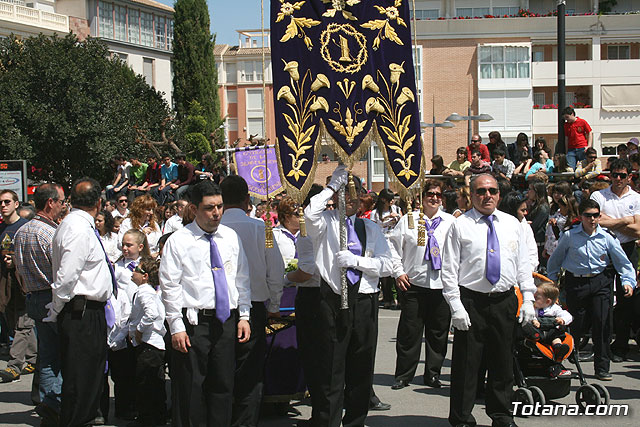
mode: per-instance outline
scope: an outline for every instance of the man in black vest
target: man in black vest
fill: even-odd
[[[346,215],[348,250],[340,250],[340,219],[338,210],[325,210],[328,201],[332,199],[337,207],[337,191],[347,184],[347,173],[344,166],[339,166],[334,172],[327,188],[312,198],[305,212],[308,234],[315,241],[317,270],[321,277],[319,317],[323,332],[317,337],[319,349],[318,395],[313,410],[313,425],[338,427],[342,421],[343,426],[363,426],[368,411],[372,387],[375,353],[377,341],[378,287],[379,277],[391,275],[391,262],[388,244],[379,226],[370,220],[355,218],[360,202],[358,197],[351,199],[347,190]],[[349,309],[341,309],[341,286],[342,268],[346,269]],[[358,195],[361,190],[360,178],[353,177]],[[343,407],[346,412],[342,418]]]

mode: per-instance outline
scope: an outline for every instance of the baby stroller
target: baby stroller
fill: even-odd
[[[552,400],[562,398],[570,394],[571,380],[577,378],[581,386],[576,390],[575,401],[583,412],[587,405],[593,405],[610,404],[610,395],[607,388],[598,383],[588,384],[581,368],[578,357],[578,350],[571,335],[567,333],[563,343],[569,345],[571,351],[560,361],[554,361],[552,346],[525,339],[520,328],[516,334],[515,344],[513,352],[514,362],[514,376],[517,387],[513,394],[512,401],[528,405],[540,404],[541,406]],[[553,376],[549,373],[563,361],[567,361],[575,365],[576,371],[567,376]],[[536,281],[552,281],[537,273],[533,273]],[[522,297],[518,291],[518,297],[520,302]]]

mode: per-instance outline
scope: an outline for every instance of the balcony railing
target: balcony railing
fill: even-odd
[[[69,32],[69,24],[67,16],[24,6],[13,2],[8,2],[4,0],[0,2],[0,20],[3,20],[62,32]]]

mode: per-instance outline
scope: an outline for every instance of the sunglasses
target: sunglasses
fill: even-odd
[[[610,175],[614,178],[625,179],[629,176],[628,175],[627,173],[617,173],[615,172]]]
[[[499,193],[499,189],[494,187],[489,187],[491,188],[476,188],[475,190],[475,194],[479,196],[485,196],[487,192],[491,195],[496,195]]]
[[[600,212],[594,213],[589,213],[585,212],[581,215],[587,218],[593,218],[595,219],[599,217],[600,216]]]
[[[471,142],[480,142],[480,140],[473,140],[472,138]]]
[[[439,192],[428,191],[424,193],[427,198],[434,197],[438,198],[442,198],[442,194],[443,193]]]
[[[142,267],[140,266],[142,265],[139,265],[135,267],[134,272],[136,272],[142,274],[146,274],[146,270],[145,272]]]
[[[15,202],[12,200],[0,200],[0,205],[9,205]]]
[[[117,201],[119,202],[117,203],[121,203],[128,202],[128,200],[126,199],[122,199]]]

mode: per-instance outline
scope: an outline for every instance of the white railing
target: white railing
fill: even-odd
[[[2,0],[0,3],[0,20],[4,20],[62,32],[69,32],[68,16],[27,7],[13,2],[17,3],[17,1],[8,1]]]

